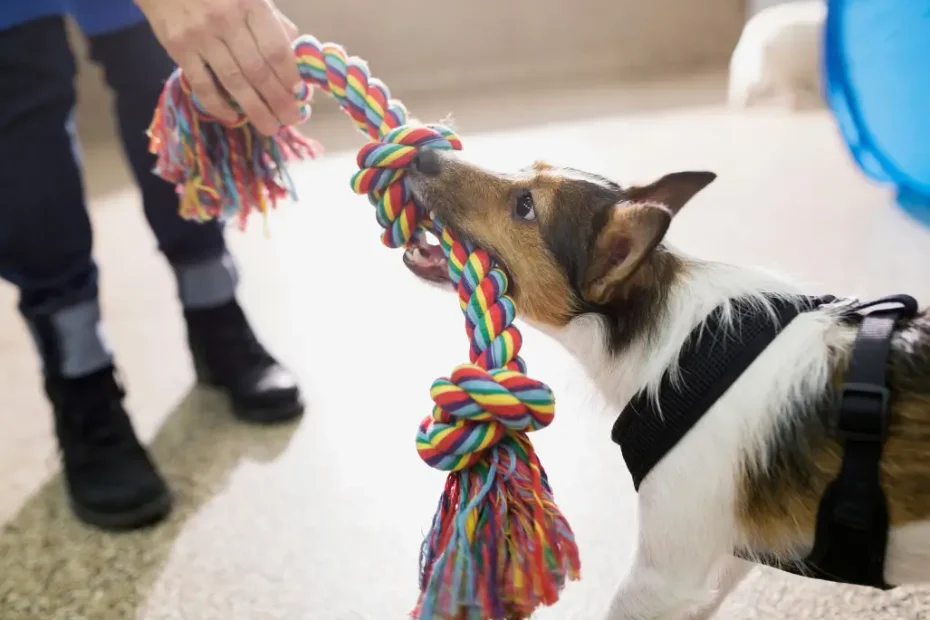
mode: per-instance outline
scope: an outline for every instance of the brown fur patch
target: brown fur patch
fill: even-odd
[[[553,326],[564,326],[570,319],[579,303],[564,273],[548,249],[539,228],[559,200],[560,179],[551,172],[552,168],[538,161],[531,170],[515,175],[499,175],[453,160],[447,160],[438,176],[419,179],[418,192],[427,194],[427,201],[440,215],[443,221],[475,241],[502,262],[512,279],[511,292],[520,316],[536,322]],[[538,222],[519,220],[512,215],[512,205],[520,190],[528,190],[533,197]]]
[[[832,382],[826,387],[819,402],[799,403],[790,427],[778,429],[767,464],[748,464],[740,493],[738,517],[748,540],[749,550],[790,557],[799,550],[812,544],[819,502],[827,485],[835,478],[841,466],[842,448],[831,432],[834,418],[835,399],[847,368],[851,352],[851,346],[834,352]],[[889,377],[891,418],[888,439],[884,447],[881,466],[883,485],[888,500],[891,525],[897,526],[930,519],[930,310],[901,329],[894,338]]]
[[[509,271],[514,285],[512,291],[519,315],[534,322],[557,327],[567,324],[576,314],[608,306],[623,297],[622,291],[660,287],[657,276],[669,270],[641,269],[661,240],[673,215],[692,197],[716,177],[710,172],[689,172],[670,174],[650,185],[624,190],[605,178],[571,169],[559,168],[537,161],[527,170],[507,175],[493,173],[449,156],[434,155],[441,160],[433,173],[410,171],[410,182],[418,199],[439,215],[440,219],[493,254]],[[535,219],[518,216],[516,207],[530,195],[535,208]]]

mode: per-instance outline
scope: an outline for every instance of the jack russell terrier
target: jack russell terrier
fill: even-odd
[[[541,163],[513,174],[494,174],[449,154],[423,150],[408,173],[416,202],[459,233],[489,251],[508,270],[519,316],[561,342],[578,359],[619,415],[614,431],[637,487],[640,530],[634,563],[610,604],[607,620],[707,619],[756,562],[819,578],[883,588],[930,580],[930,311],[919,312],[912,297],[885,299],[895,309],[872,313],[854,300],[809,297],[795,284],[761,270],[697,259],[670,248],[663,239],[676,214],[717,175],[707,172],[678,172],[639,187],[623,187],[600,176]],[[446,280],[444,263],[435,247],[408,249],[404,261],[415,274],[433,281]]]

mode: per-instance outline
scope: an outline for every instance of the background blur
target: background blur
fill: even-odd
[[[4,620],[401,620],[415,601],[418,551],[445,477],[421,464],[412,444],[417,423],[429,410],[428,388],[433,379],[467,358],[461,316],[452,297],[411,278],[397,253],[381,247],[370,205],[347,187],[362,139],[332,103],[321,96],[306,130],[328,148],[326,157],[291,169],[302,199],[273,213],[266,238],[260,221],[227,236],[243,271],[242,298],[268,346],[298,374],[311,406],[302,422],[289,428],[253,429],[234,422],[218,396],[194,387],[172,276],[156,250],[113,136],[106,91],[95,67],[81,66],[79,124],[84,143],[106,326],[127,386],[134,423],[179,497],[170,522],[150,531],[115,537],[90,530],[70,517],[61,487],[48,407],[41,394],[36,356],[15,309],[15,291],[0,285],[0,618]],[[811,292],[872,296],[906,291],[930,303],[930,233],[894,205],[890,191],[867,181],[853,164],[828,111],[727,107],[728,63],[748,15],[767,3],[731,0],[474,0],[466,2],[281,0],[280,7],[301,29],[361,56],[422,121],[436,121],[451,113],[465,144],[464,156],[505,171],[543,158],[629,182],[684,169],[712,169],[720,176],[681,213],[669,235],[672,244],[699,257],[768,266],[810,282]],[[616,412],[608,411],[574,361],[551,340],[527,328],[523,352],[532,376],[547,381],[559,398],[554,426],[533,438],[561,505],[579,537],[585,578],[567,588],[561,604],[536,616],[543,620],[597,620],[628,563],[636,531],[635,495],[609,430]],[[930,590],[908,587],[885,594],[831,586],[759,569],[722,610],[720,620],[930,619]]]
[[[386,3],[369,0],[340,0],[336,2],[281,0],[277,6],[304,31],[322,40],[342,43],[350,53],[369,59],[378,76],[406,99],[421,93],[440,94],[496,88],[507,91],[535,86],[548,90],[564,90],[581,81],[641,78],[711,66],[724,67],[740,33],[747,8],[742,0],[609,0],[471,0],[467,2],[424,2],[420,0],[396,0]],[[107,102],[98,73],[92,68],[81,76],[82,130],[90,134],[109,130],[107,119],[97,113]]]

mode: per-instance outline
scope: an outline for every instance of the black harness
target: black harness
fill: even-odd
[[[880,477],[880,458],[887,433],[889,391],[885,382],[892,337],[898,319],[916,316],[919,307],[912,297],[900,295],[848,306],[841,318],[859,325],[858,335],[839,396],[834,430],[843,444],[842,469],[826,490],[820,502],[813,548],[801,565],[781,565],[773,560],[762,562],[787,571],[829,581],[887,589],[891,587],[884,580],[884,564],[888,530],[888,508]],[[732,316],[723,316],[724,308],[717,308],[689,337],[682,350],[676,380],[666,374],[661,384],[657,401],[640,392],[621,413],[613,427],[612,440],[620,446],[636,490],[650,471],[687,433],[791,321],[799,315],[836,301],[834,297],[784,299],[771,297],[777,321],[757,303],[737,299],[731,306]],[[719,329],[725,319],[729,322],[727,330]],[[717,340],[726,333],[729,340]]]

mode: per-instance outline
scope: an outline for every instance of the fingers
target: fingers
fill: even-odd
[[[276,134],[282,124],[295,124],[301,121],[300,104],[296,97],[296,88],[301,81],[291,44],[297,33],[296,27],[275,8],[271,0],[136,0],[152,25],[157,37],[184,72],[202,107],[213,116],[223,121],[234,121],[239,115],[227,99],[232,98],[258,131],[266,135]]]
[[[288,37],[291,42],[298,37],[299,31],[296,25],[286,16],[275,8],[276,17],[281,24],[283,26]]]
[[[169,55],[183,71],[200,105],[212,116],[224,122],[234,122],[238,115],[217,83],[207,66],[201,52],[201,42],[211,39],[208,20],[186,11],[176,11],[169,15],[165,14],[168,8],[164,3],[139,1],[139,6],[144,12],[153,29],[154,33]]]
[[[202,59],[195,55],[187,55],[179,64],[200,104],[209,114],[223,122],[232,123],[238,118],[238,114],[229,103],[226,96],[221,90]]]
[[[268,82],[267,71],[263,77],[262,67],[246,54],[247,58],[243,62],[248,66],[247,70],[239,65],[231,52],[222,41],[211,39],[202,44],[202,55],[222,85],[243,111],[257,130],[265,135],[272,135],[281,127],[278,120],[256,91],[256,87]],[[250,81],[250,77],[260,82],[254,87]],[[269,79],[276,82],[274,75]]]
[[[247,14],[246,20],[255,45],[282,90],[271,88],[267,91],[259,90],[279,119],[286,124],[293,124],[300,121],[299,107],[295,99],[295,92],[301,81],[291,43],[296,33],[296,28],[289,20],[268,4],[263,4]],[[281,95],[281,101],[269,98]]]

